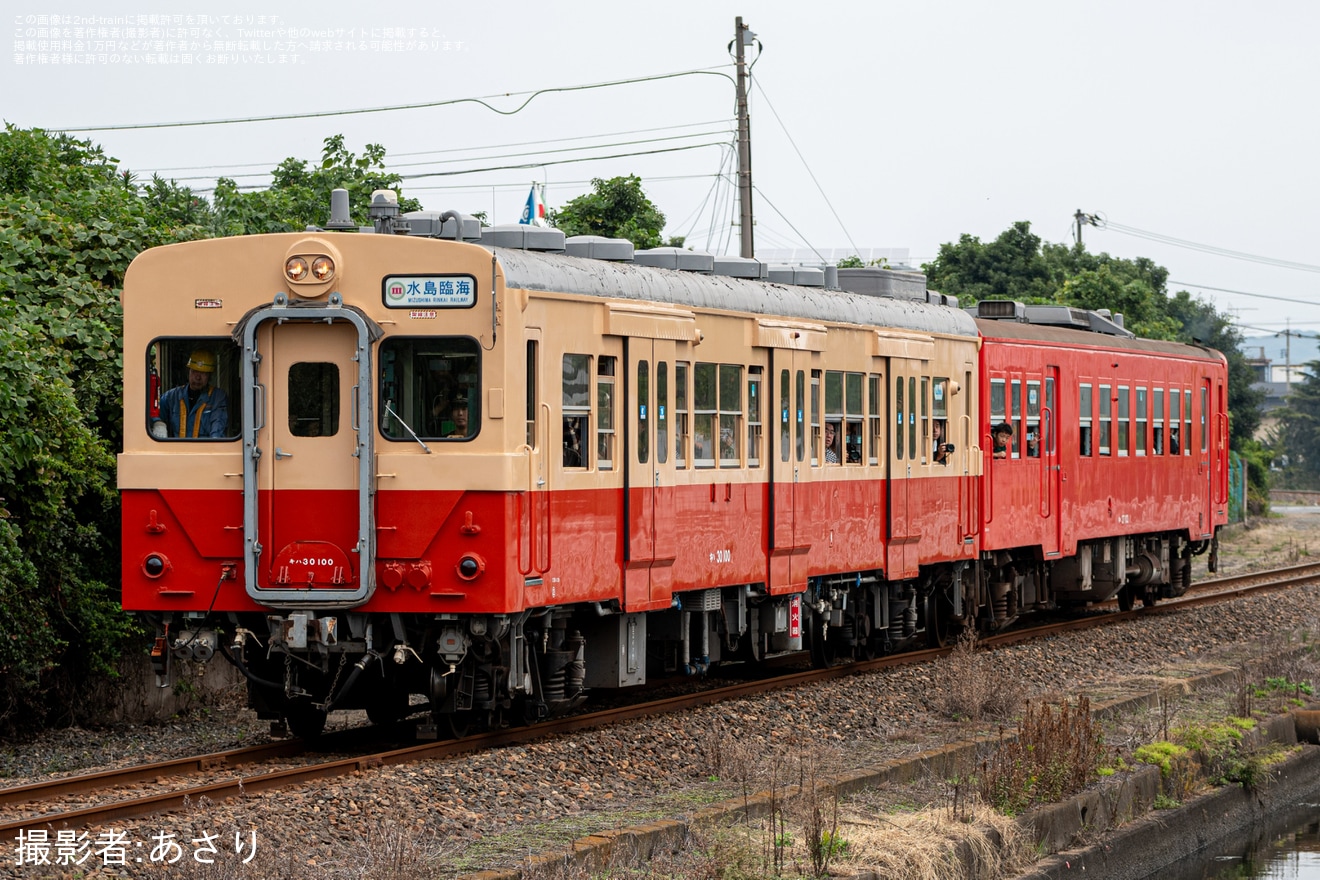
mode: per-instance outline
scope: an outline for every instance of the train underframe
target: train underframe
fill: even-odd
[[[275,612],[264,615],[225,615],[223,623],[197,615],[163,621],[155,653],[159,672],[167,673],[168,659],[207,660],[219,652],[248,678],[250,704],[261,717],[284,721],[297,736],[319,735],[332,709],[361,709],[377,724],[424,712],[422,735],[446,736],[535,721],[569,712],[581,704],[589,691],[634,687],[665,676],[702,675],[717,665],[805,653],[817,666],[942,645],[968,627],[984,634],[1004,629],[1026,613],[1075,608],[1114,599],[1123,611],[1183,594],[1191,584],[1191,557],[1209,550],[1213,572],[1218,537],[1196,542],[1177,532],[1081,541],[1076,556],[1048,561],[1030,549],[984,552],[981,558],[925,567],[917,579],[890,582],[877,570],[811,578],[805,593],[769,597],[760,585],[737,585],[676,594],[672,608],[657,612],[628,614],[609,602],[531,609],[516,614],[460,615],[367,614],[344,610]]]

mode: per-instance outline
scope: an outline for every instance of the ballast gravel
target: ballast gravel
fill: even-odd
[[[49,834],[48,864],[31,864],[13,840],[0,853],[0,878],[169,877],[396,878],[424,875],[439,880],[486,868],[504,867],[592,832],[689,814],[704,804],[764,789],[766,780],[801,772],[803,754],[825,775],[961,740],[968,729],[934,712],[938,671],[933,664],[916,664],[547,740],[444,760],[378,769],[221,803],[196,803],[177,813],[88,828],[82,865],[57,864],[56,833]],[[1186,677],[1217,666],[1237,665],[1320,630],[1320,585],[1167,615],[1158,615],[999,649],[994,660],[1014,670],[1028,696],[1089,694],[1092,699],[1162,677]],[[268,724],[238,707],[164,724],[50,732],[37,741],[2,744],[0,787],[71,772],[236,747],[269,738]],[[1295,557],[1308,540],[1320,549],[1319,514],[1291,515],[1282,552]],[[1237,569],[1289,562],[1263,552],[1239,554]],[[1258,543],[1261,536],[1236,526],[1226,545]]]

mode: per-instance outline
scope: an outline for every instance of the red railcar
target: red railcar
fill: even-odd
[[[780,281],[759,263],[663,249],[634,255],[630,245],[526,227],[483,229],[456,214],[398,217],[382,195],[375,232],[308,232],[201,241],[152,249],[135,260],[125,280],[125,440],[118,473],[123,502],[123,604],[156,621],[159,668],[220,653],[248,675],[253,706],[312,734],[332,708],[365,707],[374,719],[398,717],[417,693],[428,698],[432,717],[457,729],[565,711],[589,689],[640,685],[651,674],[803,650],[821,663],[941,640],[952,626],[1001,627],[1021,607],[1175,593],[1185,581],[1185,556],[1211,538],[1222,517],[1222,359],[1201,350],[1078,333],[1052,339],[1030,324],[978,322],[911,272],[841,270],[842,291],[801,270]],[[1148,415],[1156,392],[1180,403],[1159,421],[1123,421],[1124,457],[1111,424],[1106,455],[1078,456],[1079,436],[1100,437],[1101,411],[1084,428],[1075,397],[1089,381],[1093,399],[1104,388],[1140,389]],[[1171,458],[1174,413],[1205,421],[1206,456]],[[994,460],[983,437],[996,419],[1020,421],[1016,456]],[[1158,383],[1135,378],[1176,369]],[[1118,480],[1149,481],[1127,493]]]

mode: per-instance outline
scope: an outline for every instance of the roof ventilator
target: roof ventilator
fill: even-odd
[[[691,251],[673,247],[661,247],[636,252],[634,260],[637,264],[673,270],[712,274],[714,263],[714,256],[708,253]]]
[[[565,249],[568,256],[615,262],[633,262],[635,250],[633,243],[627,239],[590,235],[579,235],[566,238]]]
[[[527,224],[506,224],[483,228],[480,241],[481,245],[490,248],[505,248],[530,251],[563,252],[565,248],[565,235],[561,230]]]

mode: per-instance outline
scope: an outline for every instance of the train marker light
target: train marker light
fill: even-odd
[[[158,578],[165,573],[169,566],[167,559],[163,555],[156,553],[151,553],[143,560],[142,569],[146,576],[153,579]]]
[[[457,572],[460,578],[471,581],[477,578],[485,570],[485,564],[483,559],[475,554],[467,554],[462,557],[457,567]]]

